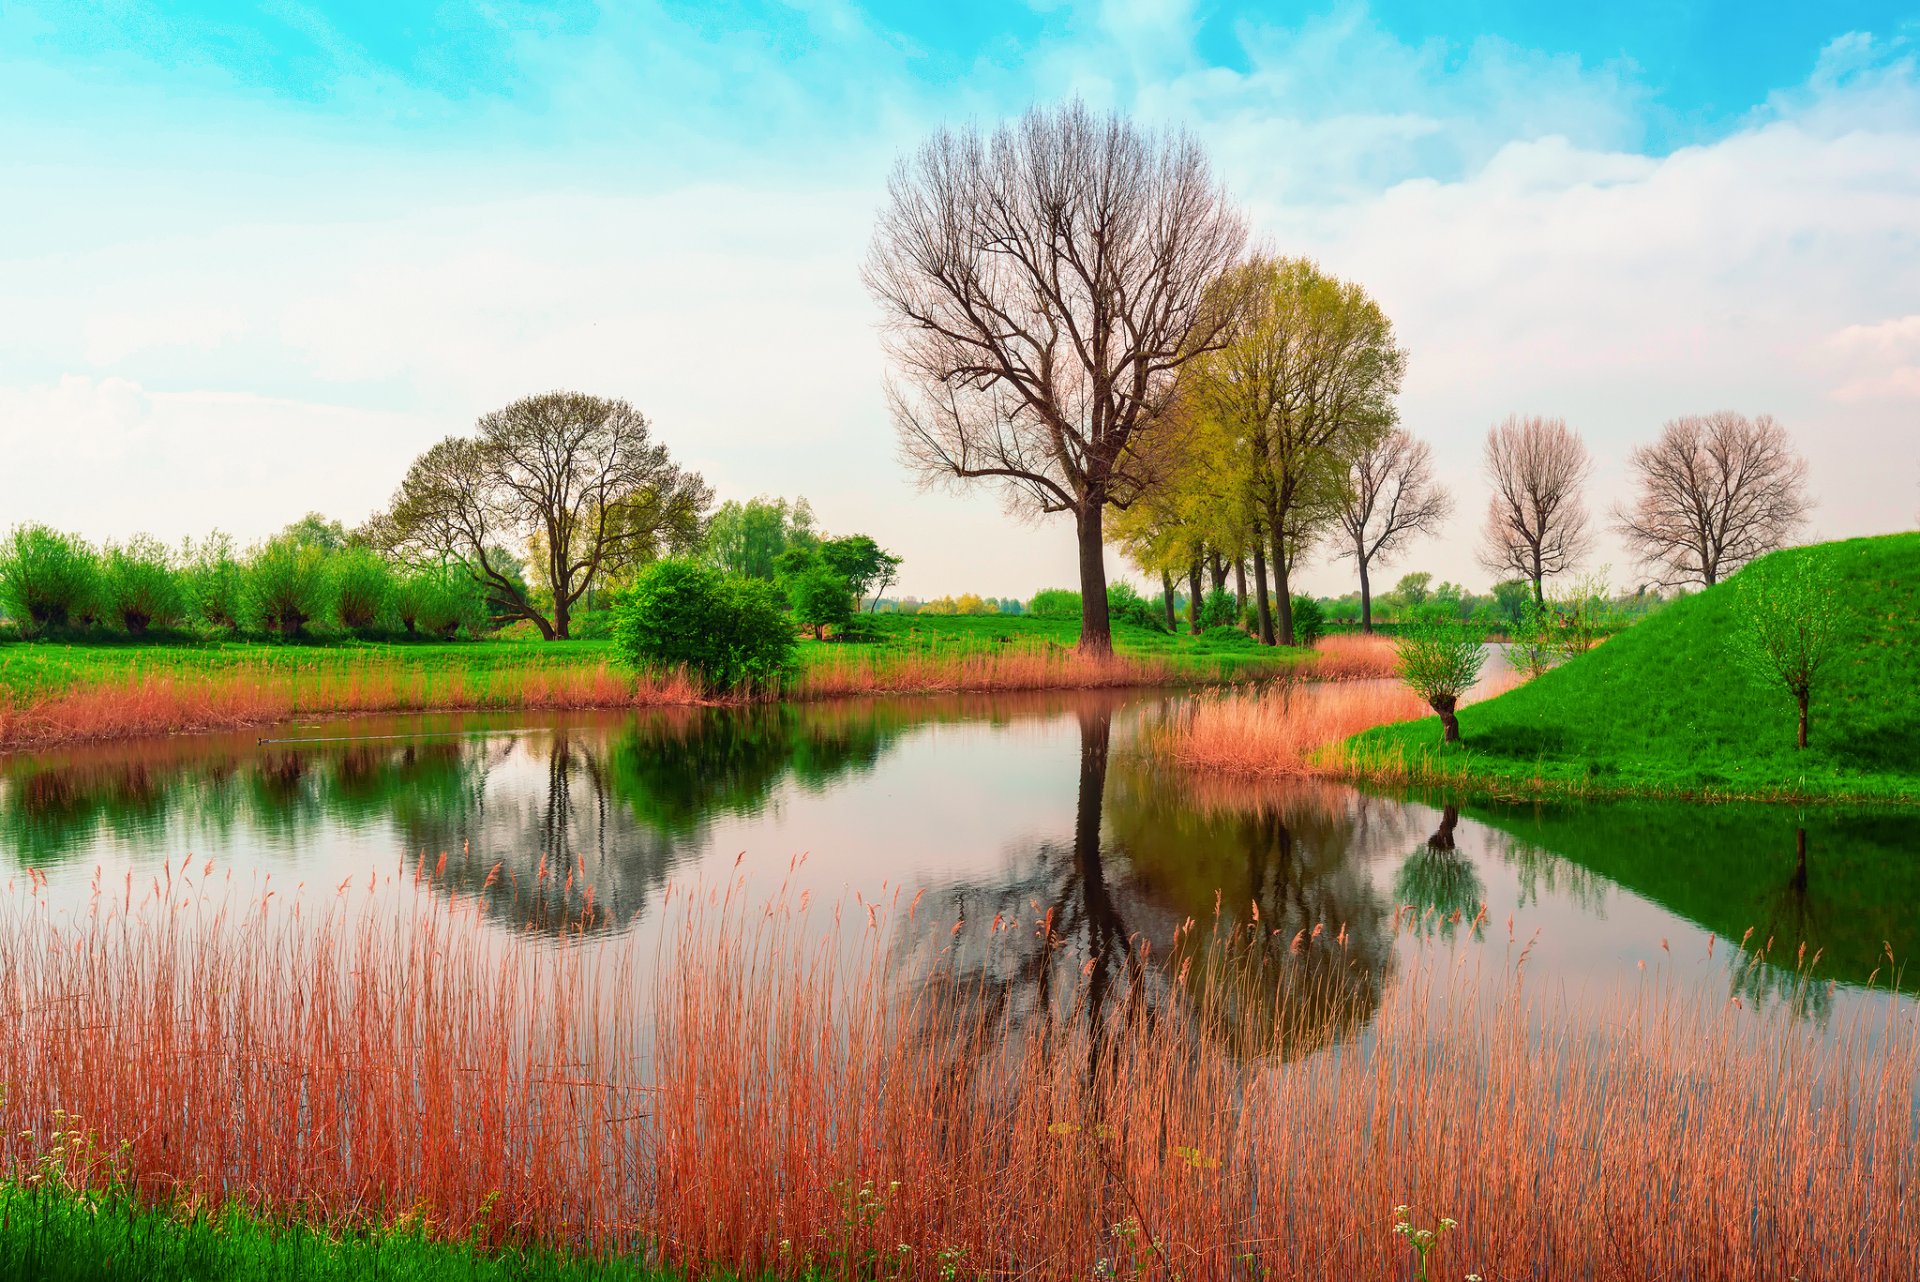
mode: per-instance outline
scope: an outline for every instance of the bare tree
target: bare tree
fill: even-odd
[[[1349,467],[1348,487],[1338,518],[1350,546],[1340,554],[1356,561],[1360,579],[1363,631],[1372,633],[1370,567],[1375,562],[1388,563],[1415,534],[1434,534],[1453,508],[1452,498],[1437,487],[1433,478],[1430,447],[1403,429],[1396,429],[1356,455]]]
[[[699,476],[672,465],[664,446],[651,441],[648,422],[630,403],[567,392],[554,392],[523,399],[478,420],[478,438],[449,437],[422,454],[409,469],[388,512],[369,525],[381,543],[397,551],[461,563],[488,594],[498,616],[530,620],[547,640],[570,636],[571,610],[599,573],[696,545],[711,492]],[[510,548],[535,551],[552,598],[551,617],[540,609],[511,566]]]
[[[896,377],[888,391],[905,461],[927,481],[998,482],[1017,511],[1072,514],[1077,526],[1082,604],[1081,649],[1100,655],[1111,651],[1103,551],[1103,510],[1131,505],[1152,479],[1131,448],[1136,435],[1167,411],[1180,367],[1222,341],[1229,319],[1214,282],[1240,251],[1246,232],[1196,142],[1185,134],[1147,135],[1117,116],[1098,117],[1077,101],[993,130],[941,130],[894,170],[863,278],[884,313],[885,343]]]
[[[1532,582],[1536,604],[1544,604],[1543,578],[1571,569],[1585,555],[1590,545],[1587,513],[1581,492],[1590,472],[1590,457],[1579,437],[1560,419],[1511,416],[1488,432],[1485,453],[1486,474],[1494,489],[1488,510],[1480,564],[1497,575],[1513,574]]]
[[[1804,523],[1811,504],[1806,492],[1806,468],[1782,426],[1767,414],[1751,420],[1737,413],[1724,411],[1701,416],[1685,416],[1668,422],[1654,445],[1634,448],[1630,462],[1639,482],[1639,495],[1631,507],[1615,508],[1616,527],[1643,563],[1659,571],[1662,586],[1693,584],[1710,587],[1754,557],[1783,546]]]

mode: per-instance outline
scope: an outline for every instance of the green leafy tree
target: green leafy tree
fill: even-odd
[[[168,549],[150,536],[138,535],[120,545],[109,545],[103,558],[99,592],[103,613],[132,636],[142,636],[153,626],[168,628],[178,625],[187,610],[183,586]]]
[[[1026,613],[1039,618],[1076,618],[1082,615],[1080,596],[1078,592],[1062,589],[1045,589],[1036,593],[1027,604]]]
[[[1802,558],[1783,563],[1776,557],[1755,562],[1735,576],[1739,618],[1728,644],[1733,658],[1758,684],[1775,689],[1785,688],[1798,710],[1797,747],[1805,750],[1809,741],[1811,699],[1839,641],[1841,605],[1838,592],[1821,578],[1812,562]]]
[[[777,578],[779,557],[790,550],[818,547],[820,540],[814,528],[812,510],[804,497],[792,501],[759,497],[743,503],[731,500],[720,507],[708,522],[703,547],[705,560],[723,574],[765,580]]]
[[[89,616],[98,590],[99,562],[92,548],[79,537],[61,533],[41,524],[18,527],[0,549],[0,603],[4,603],[7,614],[27,632],[64,628]]]
[[[1548,595],[1548,608],[1552,622],[1552,644],[1558,654],[1569,659],[1585,654],[1598,644],[1612,623],[1614,614],[1605,578],[1599,575],[1584,576],[1569,588],[1556,590]]]
[[[869,613],[876,607],[880,596],[892,582],[903,559],[881,548],[871,537],[860,533],[827,540],[820,545],[820,553],[825,562],[845,578],[856,603],[872,597]]]
[[[1519,606],[1519,617],[1509,628],[1510,644],[1508,653],[1513,666],[1525,673],[1529,679],[1537,678],[1550,668],[1557,652],[1555,617],[1551,608],[1533,599],[1530,585],[1525,581],[1516,581],[1524,594]]]
[[[1394,639],[1402,680],[1434,710],[1443,724],[1443,742],[1459,742],[1460,734],[1457,713],[1458,700],[1475,684],[1486,658],[1480,635],[1457,621],[1428,617]]]
[[[1164,630],[1164,626],[1155,605],[1141,596],[1131,584],[1122,581],[1110,583],[1107,590],[1109,614],[1113,620],[1156,631]]]
[[[845,577],[824,561],[816,559],[814,563],[782,582],[796,621],[813,629],[815,639],[820,639],[827,627],[844,628],[852,619],[855,607],[854,597]]]
[[[1233,626],[1238,612],[1237,602],[1232,592],[1224,588],[1216,587],[1205,593],[1200,614],[1200,626],[1203,631]]]
[[[781,607],[771,585],[763,581],[723,576],[711,568],[680,559],[666,559],[647,567],[615,612],[614,641],[616,651],[634,668],[686,670],[710,692],[777,687],[792,674],[797,662],[792,622]]]
[[[393,614],[407,634],[450,639],[464,626],[470,636],[479,636],[488,624],[489,614],[483,593],[473,576],[453,567],[433,566],[406,573],[396,580],[391,598]]]
[[[287,526],[278,536],[297,544],[316,546],[325,551],[338,551],[348,546],[351,536],[340,521],[328,519],[316,511],[312,511]]]
[[[1308,647],[1314,646],[1326,631],[1326,613],[1319,600],[1311,596],[1301,594],[1294,597],[1292,603],[1293,618],[1296,643]]]
[[[252,629],[291,638],[303,635],[309,624],[326,616],[329,592],[326,549],[315,543],[303,543],[283,534],[256,548],[246,565],[244,581],[244,619]]]
[[[342,626],[359,635],[365,635],[376,629],[388,616],[393,603],[395,587],[392,568],[382,556],[366,546],[354,546],[336,553],[328,565],[330,593],[335,614]]]
[[[1521,623],[1526,608],[1532,601],[1531,584],[1525,579],[1509,579],[1493,584],[1492,596],[1499,616],[1505,626],[1516,626]]]
[[[231,632],[240,629],[245,611],[244,568],[235,553],[231,537],[217,531],[198,544],[189,543],[183,548],[181,582],[188,616],[199,625],[216,631]]]

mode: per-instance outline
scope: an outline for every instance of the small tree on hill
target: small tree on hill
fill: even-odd
[[[1811,697],[1822,671],[1831,659],[1839,637],[1839,594],[1803,559],[1783,565],[1761,562],[1736,577],[1739,619],[1728,645],[1735,660],[1759,684],[1787,690],[1798,710],[1797,748],[1808,747]]]
[[[1480,636],[1469,627],[1456,622],[1430,617],[1401,634],[1394,642],[1403,681],[1437,713],[1443,724],[1443,742],[1459,742],[1461,737],[1456,712],[1459,698],[1473,686],[1486,659]]]

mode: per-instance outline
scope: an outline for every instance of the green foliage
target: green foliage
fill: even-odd
[[[1838,642],[1841,611],[1839,594],[1811,560],[1785,561],[1767,557],[1748,566],[1732,580],[1738,596],[1738,623],[1729,636],[1729,650],[1736,664],[1759,686],[1777,691],[1783,687],[1799,709],[1801,718],[1799,746],[1805,747],[1809,703],[1822,671],[1831,662]]]
[[[302,635],[311,622],[324,618],[329,604],[328,552],[317,543],[299,542],[283,534],[254,550],[246,566],[243,584],[243,619],[252,630],[277,633],[286,639]]]
[[[828,540],[820,545],[820,554],[825,563],[846,580],[857,608],[860,602],[884,592],[892,580],[902,562],[901,558],[884,550],[868,535],[856,534]]]
[[[1413,572],[1402,576],[1391,593],[1392,598],[1402,606],[1409,609],[1416,608],[1426,603],[1429,597],[1429,590],[1433,575],[1427,572]]]
[[[685,669],[711,692],[777,687],[796,670],[796,647],[791,623],[767,583],[721,574],[683,559],[657,561],[642,574],[617,612],[613,642],[622,659],[635,668]]]
[[[1487,657],[1480,634],[1459,622],[1433,617],[1412,626],[1394,639],[1402,680],[1440,715],[1446,740],[1457,740],[1459,733],[1455,711],[1458,699],[1473,686]]]
[[[1082,610],[1081,596],[1079,592],[1063,589],[1045,589],[1036,593],[1026,605],[1026,614],[1039,618],[1048,619],[1080,618]]]
[[[1510,645],[1508,651],[1510,663],[1530,679],[1537,678],[1552,666],[1556,654],[1554,613],[1551,608],[1534,600],[1529,587],[1519,606],[1517,617],[1509,627]]]
[[[101,613],[135,637],[145,634],[150,626],[169,628],[178,625],[186,611],[183,587],[169,551],[151,536],[137,535],[124,544],[109,546],[103,559],[98,589]]]
[[[1503,626],[1516,627],[1522,623],[1525,611],[1534,604],[1530,582],[1523,579],[1510,579],[1494,584],[1491,591],[1494,605]]]
[[[1361,737],[1366,748],[1400,754],[1409,768],[1444,770],[1462,789],[1487,792],[1543,791],[1582,795],[1641,794],[1920,800],[1920,724],[1913,691],[1920,688],[1920,648],[1913,643],[1914,620],[1920,617],[1920,532],[1794,548],[1762,558],[1720,586],[1677,599],[1578,658],[1502,696],[1464,709],[1460,721],[1474,748],[1470,754],[1433,754],[1408,727],[1384,727]],[[1744,626],[1740,580],[1803,564],[1833,591],[1839,607],[1829,660],[1819,668],[1820,727],[1804,752],[1795,746],[1795,709],[1784,699],[1759,699],[1746,669],[1729,659],[1729,639]]]
[[[94,551],[80,537],[63,534],[41,524],[18,527],[0,548],[0,601],[8,615],[26,631],[36,632],[62,628],[83,621],[92,609],[98,587],[99,565]]]
[[[1110,619],[1150,630],[1164,631],[1164,621],[1161,612],[1155,604],[1142,597],[1132,585],[1125,582],[1117,582],[1109,585],[1107,591]],[[1076,614],[1078,602],[1076,595]]]
[[[1295,640],[1298,645],[1310,647],[1325,635],[1327,624],[1325,612],[1318,599],[1307,595],[1295,595],[1291,601]]]
[[[395,588],[393,571],[385,559],[365,546],[353,546],[335,554],[328,563],[329,592],[335,616],[344,628],[359,635],[367,635],[379,627],[390,614]]]
[[[789,549],[818,547],[819,539],[814,530],[812,510],[803,497],[790,503],[785,499],[756,498],[743,503],[734,500],[722,505],[711,517],[706,530],[703,560],[725,575],[770,580],[776,577],[778,557]]]
[[[796,621],[812,628],[817,639],[827,627],[843,628],[852,618],[855,607],[854,595],[845,576],[824,561],[819,561],[784,583],[789,602]]]
[[[189,543],[184,552],[180,579],[186,613],[191,622],[215,631],[232,633],[240,629],[245,611],[243,567],[234,554],[231,537],[217,532],[196,546]]]
[[[325,551],[338,551],[348,547],[349,533],[340,521],[327,519],[318,511],[311,511],[303,517],[287,526],[278,537],[292,543],[317,547]]]
[[[1614,614],[1605,580],[1599,576],[1587,576],[1568,587],[1557,590],[1548,597],[1550,644],[1557,654],[1570,659],[1589,652],[1614,625]]]
[[[1207,592],[1202,602],[1200,624],[1203,630],[1208,630],[1232,627],[1237,610],[1236,596],[1224,588],[1217,587]]]

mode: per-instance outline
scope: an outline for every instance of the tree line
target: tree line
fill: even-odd
[[[1265,644],[1296,642],[1294,572],[1317,551],[1355,562],[1364,628],[1372,629],[1372,574],[1451,515],[1455,499],[1436,482],[1430,447],[1400,425],[1397,402],[1408,358],[1382,308],[1363,288],[1308,261],[1249,248],[1249,229],[1192,137],[1180,131],[1150,132],[1072,101],[994,128],[943,128],[894,168],[863,276],[883,315],[890,406],[904,458],[926,484],[995,486],[1019,514],[1072,516],[1079,562],[1082,649],[1109,653],[1112,633],[1103,550],[1110,541],[1160,583],[1169,605],[1182,578],[1192,611],[1232,575],[1252,585],[1254,631]],[[1785,543],[1806,519],[1805,467],[1777,422],[1725,412],[1673,419],[1654,443],[1632,452],[1636,499],[1614,513],[1615,525],[1662,586],[1711,585],[1754,556]],[[1547,579],[1576,568],[1592,546],[1584,492],[1592,464],[1580,437],[1559,418],[1514,416],[1490,429],[1483,458],[1490,490],[1479,559],[1495,575],[1525,582],[1541,607]]]

